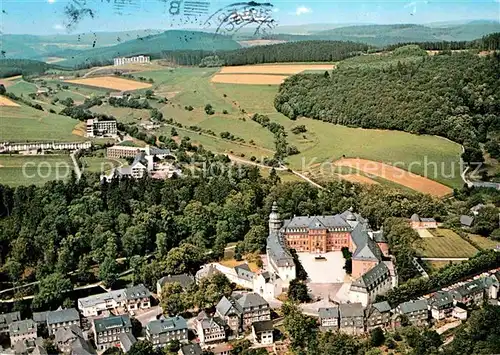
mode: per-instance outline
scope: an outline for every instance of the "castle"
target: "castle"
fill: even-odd
[[[340,250],[346,246],[352,254],[352,276],[355,280],[351,285],[350,291],[354,300],[366,304],[373,300],[376,294],[380,294],[397,285],[397,277],[389,253],[388,245],[382,231],[372,231],[367,220],[360,215],[348,210],[340,214],[327,216],[295,216],[289,220],[281,220],[276,202],[274,202],[269,217],[269,231],[266,254],[270,270],[274,272],[287,284],[295,277],[295,263],[289,249],[295,249],[298,253],[305,252],[314,253],[319,255]]]

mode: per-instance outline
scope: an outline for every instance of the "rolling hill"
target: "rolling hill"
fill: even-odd
[[[114,57],[144,54],[152,55],[161,53],[163,51],[186,50],[204,50],[208,51],[219,50],[233,50],[241,47],[237,42],[228,37],[204,32],[176,30],[172,30],[156,35],[150,35],[108,47],[88,49],[72,56],[57,64],[67,67],[71,67],[87,63],[93,63],[100,62],[105,63],[111,61]]]

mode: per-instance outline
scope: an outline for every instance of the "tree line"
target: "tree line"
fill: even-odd
[[[441,50],[439,51],[456,50],[472,49],[483,50],[496,50],[500,49],[500,33],[497,32],[484,36],[480,39],[469,41],[449,41],[417,42],[410,42],[400,43],[388,46],[383,49],[390,51],[402,46],[407,45],[416,45],[425,50]]]
[[[318,41],[303,41],[251,47],[228,51],[205,51],[201,50],[183,51],[167,51],[162,53],[162,58],[180,65],[206,66],[225,65],[231,66],[236,65],[242,65],[266,63],[287,62],[330,62],[342,60],[357,55],[370,49],[371,47],[365,44],[352,42],[334,41]]]
[[[324,75],[314,74],[301,74],[290,77],[282,84],[275,100],[276,109],[292,119],[303,116],[338,124],[358,127],[397,130],[418,134],[430,134],[446,137],[465,146],[463,158],[467,162],[483,162],[483,156],[479,143],[487,143],[486,148],[491,148],[492,144],[488,144],[500,130],[499,113],[500,82],[497,77],[500,70],[500,55],[496,53],[483,58],[469,53],[458,53],[449,55],[425,56],[418,62],[401,63],[381,68],[368,68],[362,69],[340,68]]]

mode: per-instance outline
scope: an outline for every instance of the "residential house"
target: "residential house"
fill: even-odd
[[[500,270],[489,276],[488,284],[489,286],[487,291],[488,297],[491,300],[497,300],[499,295],[500,281]]]
[[[35,346],[32,352],[31,351],[31,355],[51,355],[53,354],[48,354],[47,350],[42,346],[44,345],[35,344]]]
[[[181,274],[179,275],[171,275],[165,276],[159,279],[156,284],[156,287],[158,298],[161,299],[161,292],[163,287],[167,284],[176,282],[179,283],[184,290],[188,289],[192,285],[196,282],[193,276],[186,274]]]
[[[462,228],[466,228],[465,229],[472,227],[472,226],[474,222],[474,218],[473,216],[465,215],[461,215],[460,217],[460,221]]]
[[[32,338],[19,341],[12,345],[11,343],[11,349],[13,349],[13,353],[17,355],[26,355],[39,352],[39,353],[46,354],[46,350],[43,347],[43,339],[40,337],[36,337],[38,338],[32,339]]]
[[[247,293],[243,294],[232,294],[229,298],[223,297],[216,307],[216,314],[225,321],[234,332],[238,332],[241,328],[245,330],[250,328],[253,322],[269,320],[271,319],[269,305],[266,300],[256,293]]]
[[[234,267],[234,269],[238,279],[238,284],[239,284],[243,287],[250,289],[253,289],[253,280],[256,275],[254,272],[252,272],[248,264],[246,263],[239,265]]]
[[[282,294],[285,290],[285,285],[284,283],[277,274],[273,272],[265,271],[255,276],[253,283],[253,291],[261,296],[265,299],[273,299],[277,297]]]
[[[0,334],[3,333],[8,333],[10,324],[21,320],[21,316],[19,311],[15,311],[15,312],[0,314]]]
[[[162,318],[149,322],[146,327],[146,339],[151,342],[154,346],[161,347],[173,340],[177,340],[181,342],[188,342],[188,328],[186,320],[180,316],[176,316],[178,317]]]
[[[366,306],[374,301],[377,295],[381,295],[392,289],[392,280],[390,270],[385,263],[381,262],[374,267],[363,274],[351,284],[350,289],[351,302],[359,302],[364,306]]]
[[[201,344],[219,342],[225,341],[226,337],[225,324],[221,318],[217,317],[208,317],[205,312],[201,312],[196,319],[195,324],[196,329],[199,340]]]
[[[92,317],[100,315],[109,310],[117,310],[120,308],[130,311],[140,309],[147,309],[151,307],[150,298],[150,293],[144,285],[140,284],[131,288],[109,291],[109,292],[78,299],[78,308],[82,313],[84,317]]]
[[[230,355],[233,348],[229,343],[223,343],[219,344],[213,345],[207,347],[206,350],[210,351],[211,352],[215,355]]]
[[[78,308],[82,313],[83,317],[92,317],[100,315],[107,311],[120,307],[124,299],[123,290],[114,290],[112,291],[87,297],[78,299]]]
[[[37,326],[35,322],[30,319],[23,320],[12,322],[9,326],[9,331],[10,341],[12,346],[18,342],[22,342],[32,340],[34,341],[37,337]]]
[[[123,352],[127,353],[131,348],[137,341],[137,340],[131,332],[124,332],[126,333],[122,333],[119,335],[120,347],[123,351]]]
[[[344,304],[344,303],[339,305],[340,327],[340,331],[353,335],[360,334],[364,333],[364,309],[361,303],[352,303]]]
[[[93,326],[94,338],[98,351],[105,350],[113,346],[119,346],[120,338],[120,334],[123,333],[132,331],[132,327],[129,315],[120,315],[118,316],[112,316],[104,318],[98,319],[93,319]]]
[[[460,320],[466,320],[467,318],[467,310],[463,309],[459,307],[454,307],[452,311],[452,317],[453,317]]]
[[[97,353],[96,351],[88,341],[82,338],[77,338],[71,345],[71,350],[70,355],[96,355]]]
[[[241,321],[242,311],[238,303],[231,297],[228,298],[224,296],[222,298],[216,306],[216,315],[225,321],[228,326],[234,333],[238,333],[241,327]]]
[[[422,218],[417,214],[416,213],[411,216],[410,221],[411,228],[416,229],[430,229],[428,228],[434,229],[438,227],[437,222],[434,218]]]
[[[47,322],[47,326],[49,334],[53,334],[57,329],[63,327],[67,327],[71,325],[75,325],[80,326],[80,317],[78,311],[74,308],[70,308],[68,309],[59,309],[55,311],[51,311],[47,312],[46,320]]]
[[[150,291],[142,284],[141,284],[125,289],[124,290],[125,301],[124,305],[128,311],[134,311],[140,309],[147,309],[151,308],[151,303],[150,299],[151,295]]]
[[[428,307],[427,300],[422,299],[420,300],[412,300],[401,304],[396,307],[395,313],[400,316],[406,316],[411,324],[418,326],[428,325]],[[401,326],[401,317],[396,317],[395,326]]]
[[[387,329],[392,326],[392,311],[391,307],[387,301],[375,303],[365,309],[365,315],[367,331],[369,331],[377,327]]]
[[[54,332],[54,341],[58,348],[64,353],[71,353],[72,347],[74,342],[79,338],[83,339],[83,333],[81,329],[76,325],[69,325],[71,326],[57,328]]]
[[[469,282],[461,286],[450,291],[451,294],[455,302],[469,306],[473,304],[481,304],[484,300],[485,295],[485,291],[488,287],[487,282],[487,278],[480,278]]]
[[[178,352],[179,355],[201,355],[203,352],[199,344],[193,343],[191,344],[189,344],[181,346]]]
[[[266,345],[270,345],[274,343],[273,336],[273,324],[271,320],[265,321],[260,321],[252,323],[252,334],[254,343],[259,344]]]
[[[480,213],[478,212],[485,207],[487,206],[481,203],[476,205],[471,208],[470,209],[470,210],[474,216],[476,216]]]
[[[429,307],[431,311],[431,315],[433,319],[437,320],[441,320],[446,318],[450,316],[452,312],[454,305],[454,300],[450,292],[444,291],[437,291],[429,300]]]
[[[339,311],[338,307],[330,307],[328,308],[319,308],[319,317],[321,329],[328,330],[333,330],[333,329],[337,330],[339,326]]]

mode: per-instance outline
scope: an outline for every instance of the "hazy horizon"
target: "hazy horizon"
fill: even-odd
[[[196,17],[190,17],[183,14],[173,15],[169,13],[170,0],[78,0],[82,3],[86,2],[85,8],[92,9],[92,17],[87,13],[81,15],[81,20],[73,24],[68,32],[68,26],[72,19],[64,11],[69,4],[76,6],[74,0],[3,0],[0,6],[2,7],[1,30],[4,34],[49,35],[62,34],[73,34],[93,32],[115,32],[145,30],[165,31],[171,29],[180,29],[199,30],[208,29],[204,23],[210,14],[233,3],[226,0],[217,0],[207,1],[206,13]],[[275,0],[269,14],[279,24],[273,32],[279,31],[279,27],[324,25],[330,26],[406,24],[424,25],[462,23],[481,20],[500,22],[500,0],[487,0],[475,1],[471,0],[453,1],[444,0],[436,1],[419,0],[413,1],[396,0],[388,1],[365,1],[361,0],[347,1],[312,2]]]

